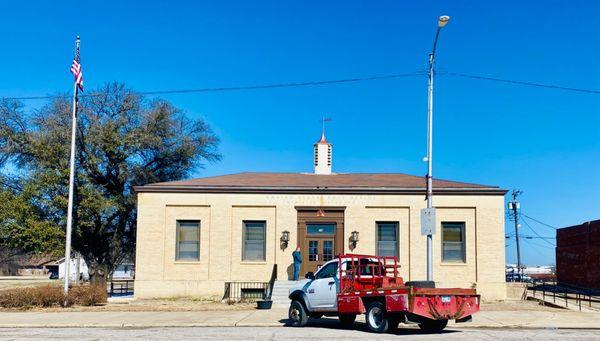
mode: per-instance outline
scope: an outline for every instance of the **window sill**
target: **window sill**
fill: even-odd
[[[469,264],[465,262],[443,262],[439,264],[442,266],[468,266]]]
[[[172,263],[177,264],[199,264],[202,262],[199,260],[195,260],[197,261],[191,260],[176,260]]]
[[[267,262],[265,261],[243,261],[239,263],[242,265],[260,265],[267,264]]]

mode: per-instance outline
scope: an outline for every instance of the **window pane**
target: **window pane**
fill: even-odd
[[[181,226],[180,224],[179,236],[179,240],[182,241],[198,241],[199,239],[198,230],[198,226],[197,225],[193,226]]]
[[[378,242],[378,251],[377,255],[380,256],[397,256],[397,242],[396,242],[380,241],[382,242]]]
[[[452,261],[465,262],[465,244],[464,235],[465,223],[442,223],[442,261]]]
[[[177,221],[177,249],[176,260],[199,260],[200,250],[200,221]]]
[[[198,247],[198,243],[196,242],[180,242],[179,245],[179,249],[181,253],[181,251],[190,252],[197,252],[199,248]]]
[[[316,235],[331,235],[335,233],[335,224],[307,224],[307,234]]]
[[[243,248],[243,260],[252,261],[265,261],[265,229],[266,223],[260,221],[256,222],[246,221],[243,224],[244,228],[243,237],[244,235]]]
[[[318,259],[318,241],[312,240],[310,241],[309,242],[309,261],[317,261]]]
[[[444,232],[443,230],[444,236],[444,241],[462,242],[462,228],[459,226],[447,226],[449,227],[444,227]]]
[[[444,260],[447,261],[464,261],[463,254],[463,244],[459,242],[446,242],[443,244]]]
[[[377,255],[382,256],[394,256],[398,257],[398,223],[390,223],[378,222],[377,225]]]
[[[250,241],[246,241],[245,244],[245,255],[244,260],[261,261],[265,259],[264,254],[263,242]]]
[[[334,262],[335,263],[331,263],[324,267],[319,270],[315,278],[319,279],[324,278],[329,278],[333,277],[337,275],[337,266],[338,264]]]
[[[264,234],[265,224],[261,222],[246,222],[245,225],[245,236],[246,240],[264,240]]]
[[[377,224],[378,228],[378,240],[381,241],[397,241],[397,224],[395,223],[379,223]]]
[[[327,241],[323,241],[323,261],[328,261],[333,259],[333,241],[331,241],[325,240]]]

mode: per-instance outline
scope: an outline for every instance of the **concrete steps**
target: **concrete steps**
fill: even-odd
[[[296,281],[276,280],[274,284],[272,296],[273,306],[289,306],[291,301],[288,297],[290,288],[297,283]]]

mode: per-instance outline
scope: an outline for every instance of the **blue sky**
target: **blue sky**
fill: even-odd
[[[460,72],[583,88],[600,89],[600,29],[597,23],[600,4],[590,1],[504,1],[500,2],[444,1],[403,2],[397,1],[280,1],[156,2],[60,2],[30,1],[6,3],[0,15],[0,30],[5,48],[0,56],[0,96],[28,96],[68,92],[73,85],[69,70],[75,34],[81,35],[84,76],[88,89],[116,79],[139,91],[179,89],[335,79],[420,71],[425,71],[438,15],[447,14],[453,18],[440,37],[437,66],[440,71]],[[522,213],[559,227],[600,218],[600,95],[527,87],[439,75],[436,79],[434,169],[435,177],[522,189]],[[197,172],[201,176],[246,171],[311,172],[312,144],[318,139],[322,114],[333,118],[326,135],[334,144],[334,172],[402,172],[423,176],[426,132],[426,77],[418,77],[313,87],[162,96],[192,116],[205,118],[221,138],[222,161]],[[554,251],[545,241],[539,239],[523,241],[523,259],[526,264],[553,264]],[[529,220],[530,226],[543,236],[554,236],[554,231]],[[507,261],[515,261],[514,241],[507,241]],[[28,108],[36,109],[43,101],[27,101]],[[534,235],[525,224],[521,233]],[[507,220],[507,232],[513,229]]]

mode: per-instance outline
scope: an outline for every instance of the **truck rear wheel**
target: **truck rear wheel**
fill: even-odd
[[[438,320],[426,319],[424,322],[419,324],[419,328],[424,331],[429,333],[433,333],[440,332],[446,327],[448,323],[447,319]]]
[[[292,326],[297,327],[301,327],[306,325],[308,321],[308,316],[304,307],[302,303],[294,299],[291,303],[289,310],[289,317]]]
[[[338,317],[341,324],[344,328],[348,328],[352,327],[357,315],[355,314],[339,314],[339,316]]]
[[[381,302],[375,301],[368,306],[366,318],[367,325],[369,329],[373,332],[379,333],[383,333],[387,331],[389,327],[389,322],[386,317],[386,313],[384,305]]]

